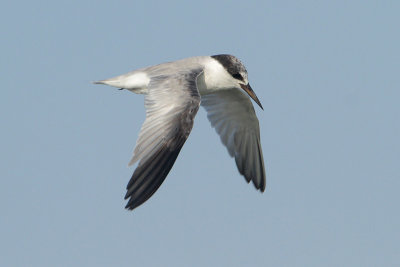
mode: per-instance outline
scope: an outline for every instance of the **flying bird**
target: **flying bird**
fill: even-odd
[[[146,118],[138,137],[132,158],[129,165],[139,162],[128,184],[125,199],[129,199],[125,208],[132,210],[144,203],[153,195],[163,182],[171,169],[181,149],[192,130],[194,118],[200,105],[204,107],[212,126],[220,136],[222,142],[226,147],[230,156],[235,158],[236,163],[239,173],[244,176],[248,183],[252,181],[256,189],[264,192],[266,183],[264,163],[260,139],[259,123],[249,96],[263,109],[261,103],[249,84],[247,70],[240,60],[231,55],[221,54],[221,55],[193,57],[139,69],[119,76],[94,82],[128,90],[134,93],[145,95]]]

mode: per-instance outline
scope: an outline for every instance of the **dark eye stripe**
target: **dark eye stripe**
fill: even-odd
[[[234,78],[239,80],[243,81],[243,78],[241,74],[237,73],[236,73],[232,75]]]

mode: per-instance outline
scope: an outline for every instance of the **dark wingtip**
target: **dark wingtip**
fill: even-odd
[[[264,193],[266,187],[265,183],[263,183],[260,188],[261,189],[259,189],[261,193]]]
[[[186,137],[182,135],[177,135],[171,143],[175,144],[172,146],[164,145],[150,158],[144,163],[140,162],[139,165],[134,172],[127,186],[127,192],[124,198],[129,200],[125,207],[127,210],[132,210],[138,207],[144,203],[158,190],[173,166],[186,139]]]
[[[129,210],[130,211],[131,211],[137,207],[137,206],[132,203],[130,203],[128,202],[125,207],[125,209]]]

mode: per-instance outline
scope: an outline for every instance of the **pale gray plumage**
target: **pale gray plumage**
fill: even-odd
[[[201,99],[201,104],[206,110],[211,124],[220,136],[222,143],[226,146],[231,157],[235,158],[239,172],[246,178],[249,183],[251,179],[257,189],[265,190],[265,177],[264,164],[261,146],[260,144],[259,123],[253,107],[249,98],[236,88],[232,88],[232,90],[217,91],[212,94],[203,95]]]
[[[146,118],[139,135],[133,158],[129,164],[133,164],[140,159],[139,165],[133,174],[127,188],[125,199],[130,198],[127,205],[127,208],[133,209],[147,200],[159,187],[164,180],[175,161],[193,126],[193,120],[198,110],[200,103],[200,96],[196,88],[196,79],[202,70],[198,69],[185,74],[175,74],[167,76],[163,75],[153,77],[149,85],[148,93],[145,98]],[[169,98],[173,98],[175,105],[171,106],[169,101],[165,101]],[[189,90],[181,90],[182,87]]]
[[[252,181],[257,189],[264,191],[265,187],[265,174],[263,156],[260,142],[259,125],[252,103],[246,93],[251,97],[262,107],[260,102],[248,83],[246,70],[242,63],[235,57],[230,55],[218,55],[210,57],[195,57],[161,64],[141,69],[109,79],[94,83],[105,84],[129,90],[136,93],[145,94],[146,119],[141,129],[130,165],[140,161],[128,184],[125,199],[130,198],[125,208],[133,209],[140,205],[153,195],[167,176],[175,161],[193,126],[193,121],[200,104],[205,108],[212,125],[220,136],[222,142],[227,148],[230,155],[234,157],[239,171],[248,182]]]

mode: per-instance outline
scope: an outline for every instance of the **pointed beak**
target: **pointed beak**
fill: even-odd
[[[261,108],[263,110],[262,104],[260,102],[254,91],[252,89],[250,85],[251,84],[244,85],[246,84],[240,84],[241,88],[258,104]]]

